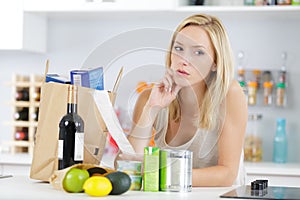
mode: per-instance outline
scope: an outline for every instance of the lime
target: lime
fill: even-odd
[[[84,192],[91,196],[95,196],[99,197],[108,195],[112,190],[112,185],[109,179],[105,177],[99,176],[92,176],[86,180],[83,186]]]
[[[77,168],[71,168],[66,174],[63,180],[63,188],[68,192],[76,193],[84,191],[83,190],[83,185],[85,181],[89,178],[89,174],[87,170],[85,170]]]

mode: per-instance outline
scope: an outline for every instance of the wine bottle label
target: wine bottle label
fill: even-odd
[[[63,152],[64,140],[59,140],[58,143],[58,159],[61,160],[63,159]]]
[[[75,143],[74,156],[74,160],[77,161],[83,161],[84,147],[84,133],[82,132],[76,132],[75,137]]]

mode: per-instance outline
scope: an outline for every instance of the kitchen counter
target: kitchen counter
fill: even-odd
[[[8,178],[0,178],[0,199],[11,200],[9,199],[36,200],[58,199],[62,200],[91,199],[96,199],[95,197],[91,197],[84,193],[69,193],[62,191],[54,189],[51,184],[45,183],[38,181],[33,180],[26,176],[15,176]],[[103,197],[100,199],[126,199],[153,200],[157,200],[161,199],[165,200],[172,199],[186,199],[190,200],[197,199],[207,199],[211,200],[216,199],[222,199],[219,196],[235,188],[235,186],[230,187],[211,187],[207,188],[205,187],[193,188],[191,192],[186,193],[168,192],[153,192],[133,191],[129,191],[121,195]]]

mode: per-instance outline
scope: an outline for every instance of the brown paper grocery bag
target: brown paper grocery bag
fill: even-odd
[[[59,131],[59,122],[66,113],[67,111],[67,99],[68,85],[58,83],[51,82],[42,84],[41,91],[41,99],[39,109],[39,118],[37,128],[32,164],[30,174],[30,178],[45,181],[50,181],[50,178],[54,171],[58,169],[58,160],[57,155]],[[94,102],[93,95],[94,90],[89,88],[78,87],[78,113],[83,118],[85,125],[84,148],[84,163],[97,164],[101,161],[106,142],[107,130],[104,122]],[[113,103],[115,94],[109,93],[110,97]]]

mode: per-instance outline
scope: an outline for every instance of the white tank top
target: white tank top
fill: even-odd
[[[169,146],[166,142],[166,136],[168,125],[168,121],[169,113],[168,115],[169,108],[164,108],[166,109],[161,110],[157,117],[156,121],[154,125],[156,132],[155,138],[154,138],[156,146],[162,149],[184,150],[188,150],[193,152],[193,168],[203,168],[212,166],[217,165],[218,161],[218,141],[219,135],[218,126],[216,129],[212,130],[197,129],[196,133],[191,140],[184,144],[179,146]],[[240,160],[239,172],[236,180],[234,185],[243,185],[245,182],[245,172],[243,162],[243,152],[242,152]]]

